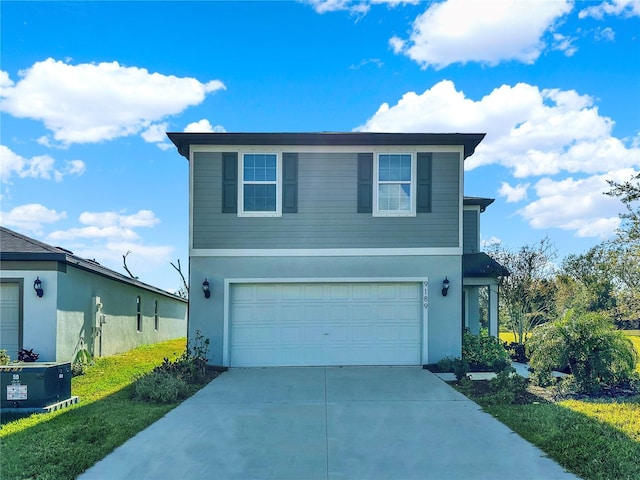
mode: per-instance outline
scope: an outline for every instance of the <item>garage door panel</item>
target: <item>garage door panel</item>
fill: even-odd
[[[251,284],[233,285],[231,291],[231,353],[230,366],[365,365],[420,365],[422,320],[421,291],[417,283],[319,283],[315,284]]]
[[[17,283],[0,283],[0,349],[6,349],[11,358],[15,359],[20,348],[20,285]]]

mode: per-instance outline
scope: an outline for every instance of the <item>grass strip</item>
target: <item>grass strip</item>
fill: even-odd
[[[566,469],[587,480],[620,480],[640,479],[640,396],[616,399],[566,400],[555,404],[531,395],[525,404],[495,404],[487,401],[485,384],[473,381],[471,388],[458,388],[461,392],[480,405],[484,411],[490,414],[521,436],[535,445]]]
[[[20,419],[13,419],[3,415],[0,437],[0,479],[39,480],[43,479],[72,480],[127,440],[163,416],[178,404],[159,405],[134,401],[131,397],[131,385],[136,375],[149,372],[166,357],[173,360],[183,352],[186,345],[186,339],[178,339],[153,345],[143,346],[126,353],[96,360],[95,365],[89,368],[86,374],[72,379],[72,394],[80,396],[80,403],[69,408],[46,414],[36,414]]]

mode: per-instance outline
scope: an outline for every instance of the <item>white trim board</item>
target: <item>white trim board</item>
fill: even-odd
[[[320,249],[191,249],[189,253],[190,257],[334,257],[351,256],[356,257],[379,256],[461,256],[463,252],[461,247],[426,247],[424,248],[342,248]]]
[[[240,144],[234,145],[206,145],[190,144],[190,159],[192,159],[191,154],[205,152],[237,152],[241,151],[245,153],[271,153],[275,152],[286,153],[290,152],[298,153],[393,153],[410,151],[421,152],[446,153],[453,152],[464,155],[464,146],[460,145],[432,145],[428,144],[418,145],[360,145],[352,146],[330,145],[244,145]]]
[[[365,277],[293,278],[288,277],[286,278],[225,278],[224,281],[223,346],[222,359],[222,365],[228,367],[230,363],[230,296],[231,286],[235,284],[252,284],[289,283],[414,283],[422,289],[422,301],[423,305],[422,324],[422,364],[428,364],[428,314],[429,300],[428,293],[429,281],[427,277]]]

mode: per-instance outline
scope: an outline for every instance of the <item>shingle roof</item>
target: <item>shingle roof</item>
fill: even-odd
[[[485,136],[485,133],[404,133],[372,132],[300,132],[294,133],[278,132],[266,133],[262,132],[250,133],[238,133],[234,132],[214,133],[168,132],[167,135],[176,146],[179,153],[189,159],[189,145],[287,145],[310,146],[322,145],[331,146],[370,146],[407,145],[459,145],[464,146],[464,159],[473,154],[477,146]]]
[[[94,260],[85,259],[77,256],[72,252],[61,247],[52,246],[4,227],[0,226],[0,261],[57,261],[121,282],[126,283],[167,296],[180,299],[180,297],[161,289],[124,275],[101,265]]]
[[[495,199],[482,197],[478,197],[464,196],[464,205],[476,205],[481,207],[481,213],[485,211],[487,207],[495,201]]]
[[[496,278],[502,276],[509,276],[510,272],[504,267],[487,254],[483,252],[468,254],[463,254],[463,277],[483,277]]]

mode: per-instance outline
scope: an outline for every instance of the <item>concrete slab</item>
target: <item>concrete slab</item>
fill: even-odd
[[[412,367],[338,367],[328,368],[231,369],[160,420],[127,442],[80,476],[80,480],[125,479],[170,479],[181,478],[334,480],[343,479],[442,479],[509,478],[516,472],[523,479],[575,479],[539,450],[518,436],[428,371]]]

